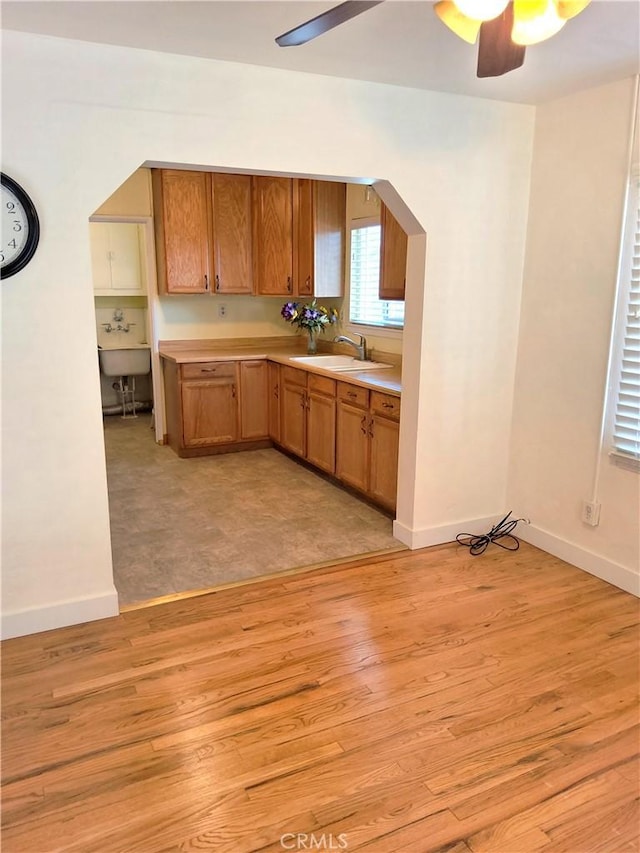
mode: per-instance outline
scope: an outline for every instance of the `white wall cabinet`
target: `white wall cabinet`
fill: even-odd
[[[137,296],[146,295],[146,282],[144,256],[144,237],[141,225],[136,223],[110,222],[91,222],[90,227],[90,235],[94,294],[101,296],[119,295],[128,296]]]

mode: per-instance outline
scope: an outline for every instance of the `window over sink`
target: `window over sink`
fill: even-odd
[[[379,298],[381,225],[378,220],[372,218],[351,220],[351,254],[349,300],[349,321],[353,324],[403,330],[405,303],[400,300],[383,300]]]

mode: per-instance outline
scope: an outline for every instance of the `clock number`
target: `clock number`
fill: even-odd
[[[40,234],[40,227],[37,212],[30,197],[18,183],[2,171],[0,175],[1,193],[0,213],[2,213],[3,225],[7,232],[0,248],[0,276],[3,281],[22,270],[32,258],[38,245]]]

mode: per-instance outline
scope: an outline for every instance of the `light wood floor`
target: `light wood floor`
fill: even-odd
[[[453,545],[262,582],[120,615],[116,618],[3,643],[3,851],[75,853],[189,851],[363,850],[378,853],[567,851],[573,853],[638,851],[638,603],[633,597],[525,544],[514,554],[492,547],[478,558]]]

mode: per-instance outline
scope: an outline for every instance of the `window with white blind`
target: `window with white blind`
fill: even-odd
[[[636,470],[640,470],[640,172],[635,172],[631,182],[629,200],[627,207],[627,223],[622,260],[619,299],[619,315],[617,325],[619,340],[615,352],[615,372],[613,377],[616,387],[615,408],[613,428],[613,461],[626,462]]]
[[[354,220],[351,229],[351,261],[349,311],[350,322],[356,324],[401,329],[404,324],[404,301],[391,301],[379,299],[380,253],[381,225],[373,220]]]

